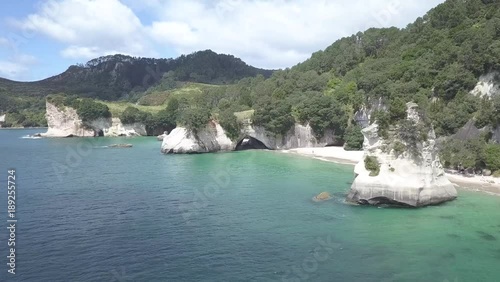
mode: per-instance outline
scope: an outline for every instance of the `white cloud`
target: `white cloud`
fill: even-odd
[[[159,43],[172,46],[180,53],[187,53],[204,49],[233,54],[241,57],[252,65],[271,68],[291,66],[309,57],[311,53],[324,48],[340,38],[371,27],[383,27],[394,26],[403,27],[443,0],[420,1],[414,0],[409,1],[397,0],[390,2],[384,0],[318,1],[303,0],[291,1],[282,0],[276,1],[255,0],[251,1],[235,0],[221,0],[210,3],[192,0],[168,1],[158,6],[158,20],[147,28],[149,35]]]
[[[138,55],[155,55],[146,42],[143,32],[143,27],[139,19],[132,10],[117,0],[68,0],[58,1],[50,0],[41,5],[38,12],[28,16],[17,24],[24,29],[31,30],[43,34],[69,46],[60,52],[63,57],[88,59],[98,56],[114,52]]]
[[[37,64],[38,60],[34,56],[26,54],[16,54],[16,55],[5,60],[0,60],[0,77],[3,77],[14,80],[25,79],[27,78],[30,71],[31,67]]]
[[[306,59],[315,51],[323,49],[338,39],[372,27],[404,26],[445,0],[393,0],[392,2],[384,0],[352,0],[348,1],[332,0],[278,0],[274,1],[260,0],[216,0],[212,1],[192,0],[147,0],[143,1],[121,0],[51,0],[43,3],[35,14],[31,14],[17,24],[23,28],[43,34],[63,44],[62,57],[88,59],[107,54],[120,53],[142,56],[151,56],[162,54],[161,50],[175,50],[178,55],[206,49],[211,49],[217,52],[232,54],[255,66],[268,68],[289,67]]]

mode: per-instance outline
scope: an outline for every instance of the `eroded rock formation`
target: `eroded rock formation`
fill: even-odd
[[[57,106],[49,102],[46,102],[46,117],[48,125],[48,129],[46,133],[42,133],[41,136],[46,137],[82,137],[105,136],[143,136],[147,135],[145,125],[140,123],[128,124],[122,124],[119,118],[101,118],[85,124],[78,115],[76,110],[73,108],[65,106]]]
[[[316,138],[312,129],[309,125],[303,125],[297,124],[284,135],[276,135],[269,132],[260,126],[255,126],[249,123],[242,129],[239,140],[231,140],[226,134],[223,128],[217,123],[213,121],[205,128],[196,133],[182,127],[178,127],[164,137],[161,151],[165,153],[202,153],[222,151],[230,151],[235,149],[251,139],[254,143],[260,145],[255,149],[267,149],[276,150],[306,147],[323,147],[335,143],[336,139],[333,131],[327,131],[321,139]]]
[[[356,177],[347,197],[347,201],[360,204],[375,205],[380,205],[384,204],[417,207],[436,204],[455,199],[458,195],[453,185],[446,177],[438,156],[435,139],[436,137],[432,129],[428,129],[427,140],[416,142],[414,150],[409,147],[414,146],[398,138],[397,131],[390,134],[389,140],[385,140],[378,135],[378,125],[374,123],[361,131],[365,137],[364,144],[365,158],[355,166]],[[416,104],[408,103],[407,119],[416,125],[421,123],[415,108]],[[379,166],[374,168],[364,162],[368,158],[377,162]],[[400,144],[398,149],[395,143]]]

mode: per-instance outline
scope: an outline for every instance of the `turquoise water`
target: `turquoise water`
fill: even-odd
[[[500,276],[500,197],[460,190],[458,200],[444,205],[419,209],[398,209],[359,207],[344,204],[343,199],[353,178],[352,167],[273,152],[253,151],[214,154],[165,156],[159,153],[160,143],[153,138],[25,139],[21,137],[41,130],[0,130],[0,213],[7,227],[6,187],[7,167],[17,169],[17,264],[15,277],[7,273],[7,231],[5,227],[0,228],[0,281],[498,281]],[[334,200],[316,204],[311,198],[324,190],[334,195]],[[114,143],[133,143],[133,148],[114,149],[102,147]]]

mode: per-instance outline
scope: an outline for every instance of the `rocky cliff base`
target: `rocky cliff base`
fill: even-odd
[[[172,153],[176,154],[187,153],[202,153],[250,149],[265,149],[276,150],[309,147],[323,147],[327,145],[334,144],[336,139],[333,131],[327,131],[321,139],[315,138],[312,128],[308,125],[303,125],[297,124],[284,135],[280,136],[275,135],[269,132],[262,127],[249,124],[242,129],[240,136],[237,140],[231,140],[227,135],[224,129],[216,121],[211,121],[206,127],[196,132],[187,129],[183,127],[177,127],[167,135],[163,137],[161,149],[162,153]]]
[[[128,124],[122,124],[119,118],[103,118],[92,121],[88,123],[84,123],[78,115],[76,110],[73,108],[65,106],[57,106],[46,101],[46,117],[48,125],[48,129],[46,133],[39,134],[43,137],[82,137],[105,136],[143,136],[147,135],[145,125],[140,123]]]

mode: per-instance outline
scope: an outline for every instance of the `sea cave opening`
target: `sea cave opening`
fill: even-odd
[[[269,149],[264,143],[257,139],[249,136],[246,136],[238,142],[236,146],[235,151],[249,150],[256,149],[260,149],[262,150]]]
[[[101,129],[96,129],[98,130],[94,130],[94,137],[103,137],[104,135],[104,131]]]

